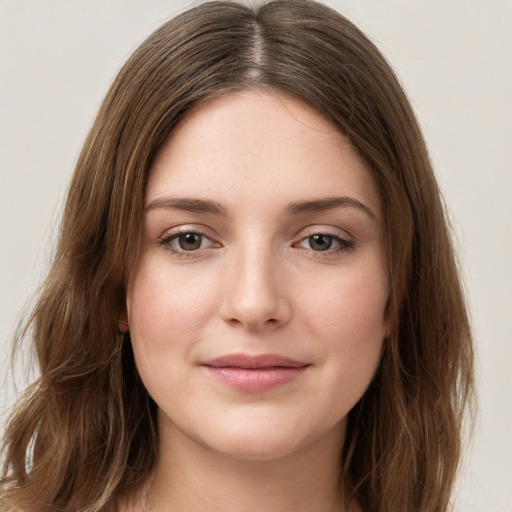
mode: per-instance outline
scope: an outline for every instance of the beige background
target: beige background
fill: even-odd
[[[326,3],[338,9],[368,33],[395,67],[420,119],[442,187],[453,216],[471,300],[478,353],[480,416],[455,508],[457,512],[512,512],[512,369],[512,167],[512,36],[512,0],[333,0]],[[63,197],[78,151],[100,103],[117,69],[142,39],[172,15],[193,3],[184,1],[140,0],[0,0],[0,259],[0,409],[3,413],[13,395],[11,380],[6,380],[8,341],[20,310],[44,274]]]

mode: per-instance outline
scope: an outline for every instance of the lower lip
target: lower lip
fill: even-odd
[[[238,367],[219,367],[203,366],[211,376],[221,383],[233,389],[241,391],[255,393],[268,391],[284,385],[298,378],[307,368],[307,366],[295,367],[272,367],[266,368],[246,369]]]

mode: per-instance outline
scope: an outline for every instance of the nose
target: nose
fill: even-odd
[[[251,331],[274,329],[284,325],[290,320],[291,308],[284,279],[279,274],[279,267],[276,260],[270,251],[260,250],[251,250],[247,248],[236,252],[230,260],[225,275],[225,280],[223,285],[224,293],[220,308],[220,314],[223,320],[233,325],[244,326]]]

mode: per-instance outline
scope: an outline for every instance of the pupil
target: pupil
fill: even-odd
[[[315,235],[309,238],[310,246],[313,249],[319,251],[323,251],[327,250],[331,247],[332,243],[332,237],[324,235]]]
[[[194,250],[199,248],[201,244],[201,235],[194,233],[187,233],[180,236],[179,241],[180,248],[187,251]]]

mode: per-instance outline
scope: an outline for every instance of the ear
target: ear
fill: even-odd
[[[129,331],[129,326],[128,317],[127,313],[126,308],[124,308],[118,319],[118,328],[120,332],[124,333],[128,333]]]
[[[384,335],[385,339],[391,338],[390,337],[393,331],[393,326],[391,321],[388,316],[384,324],[384,330],[385,334]]]
[[[388,297],[384,313],[383,327],[384,331],[384,338],[389,339],[395,329],[395,320],[392,316],[391,310],[390,299],[390,294]]]

